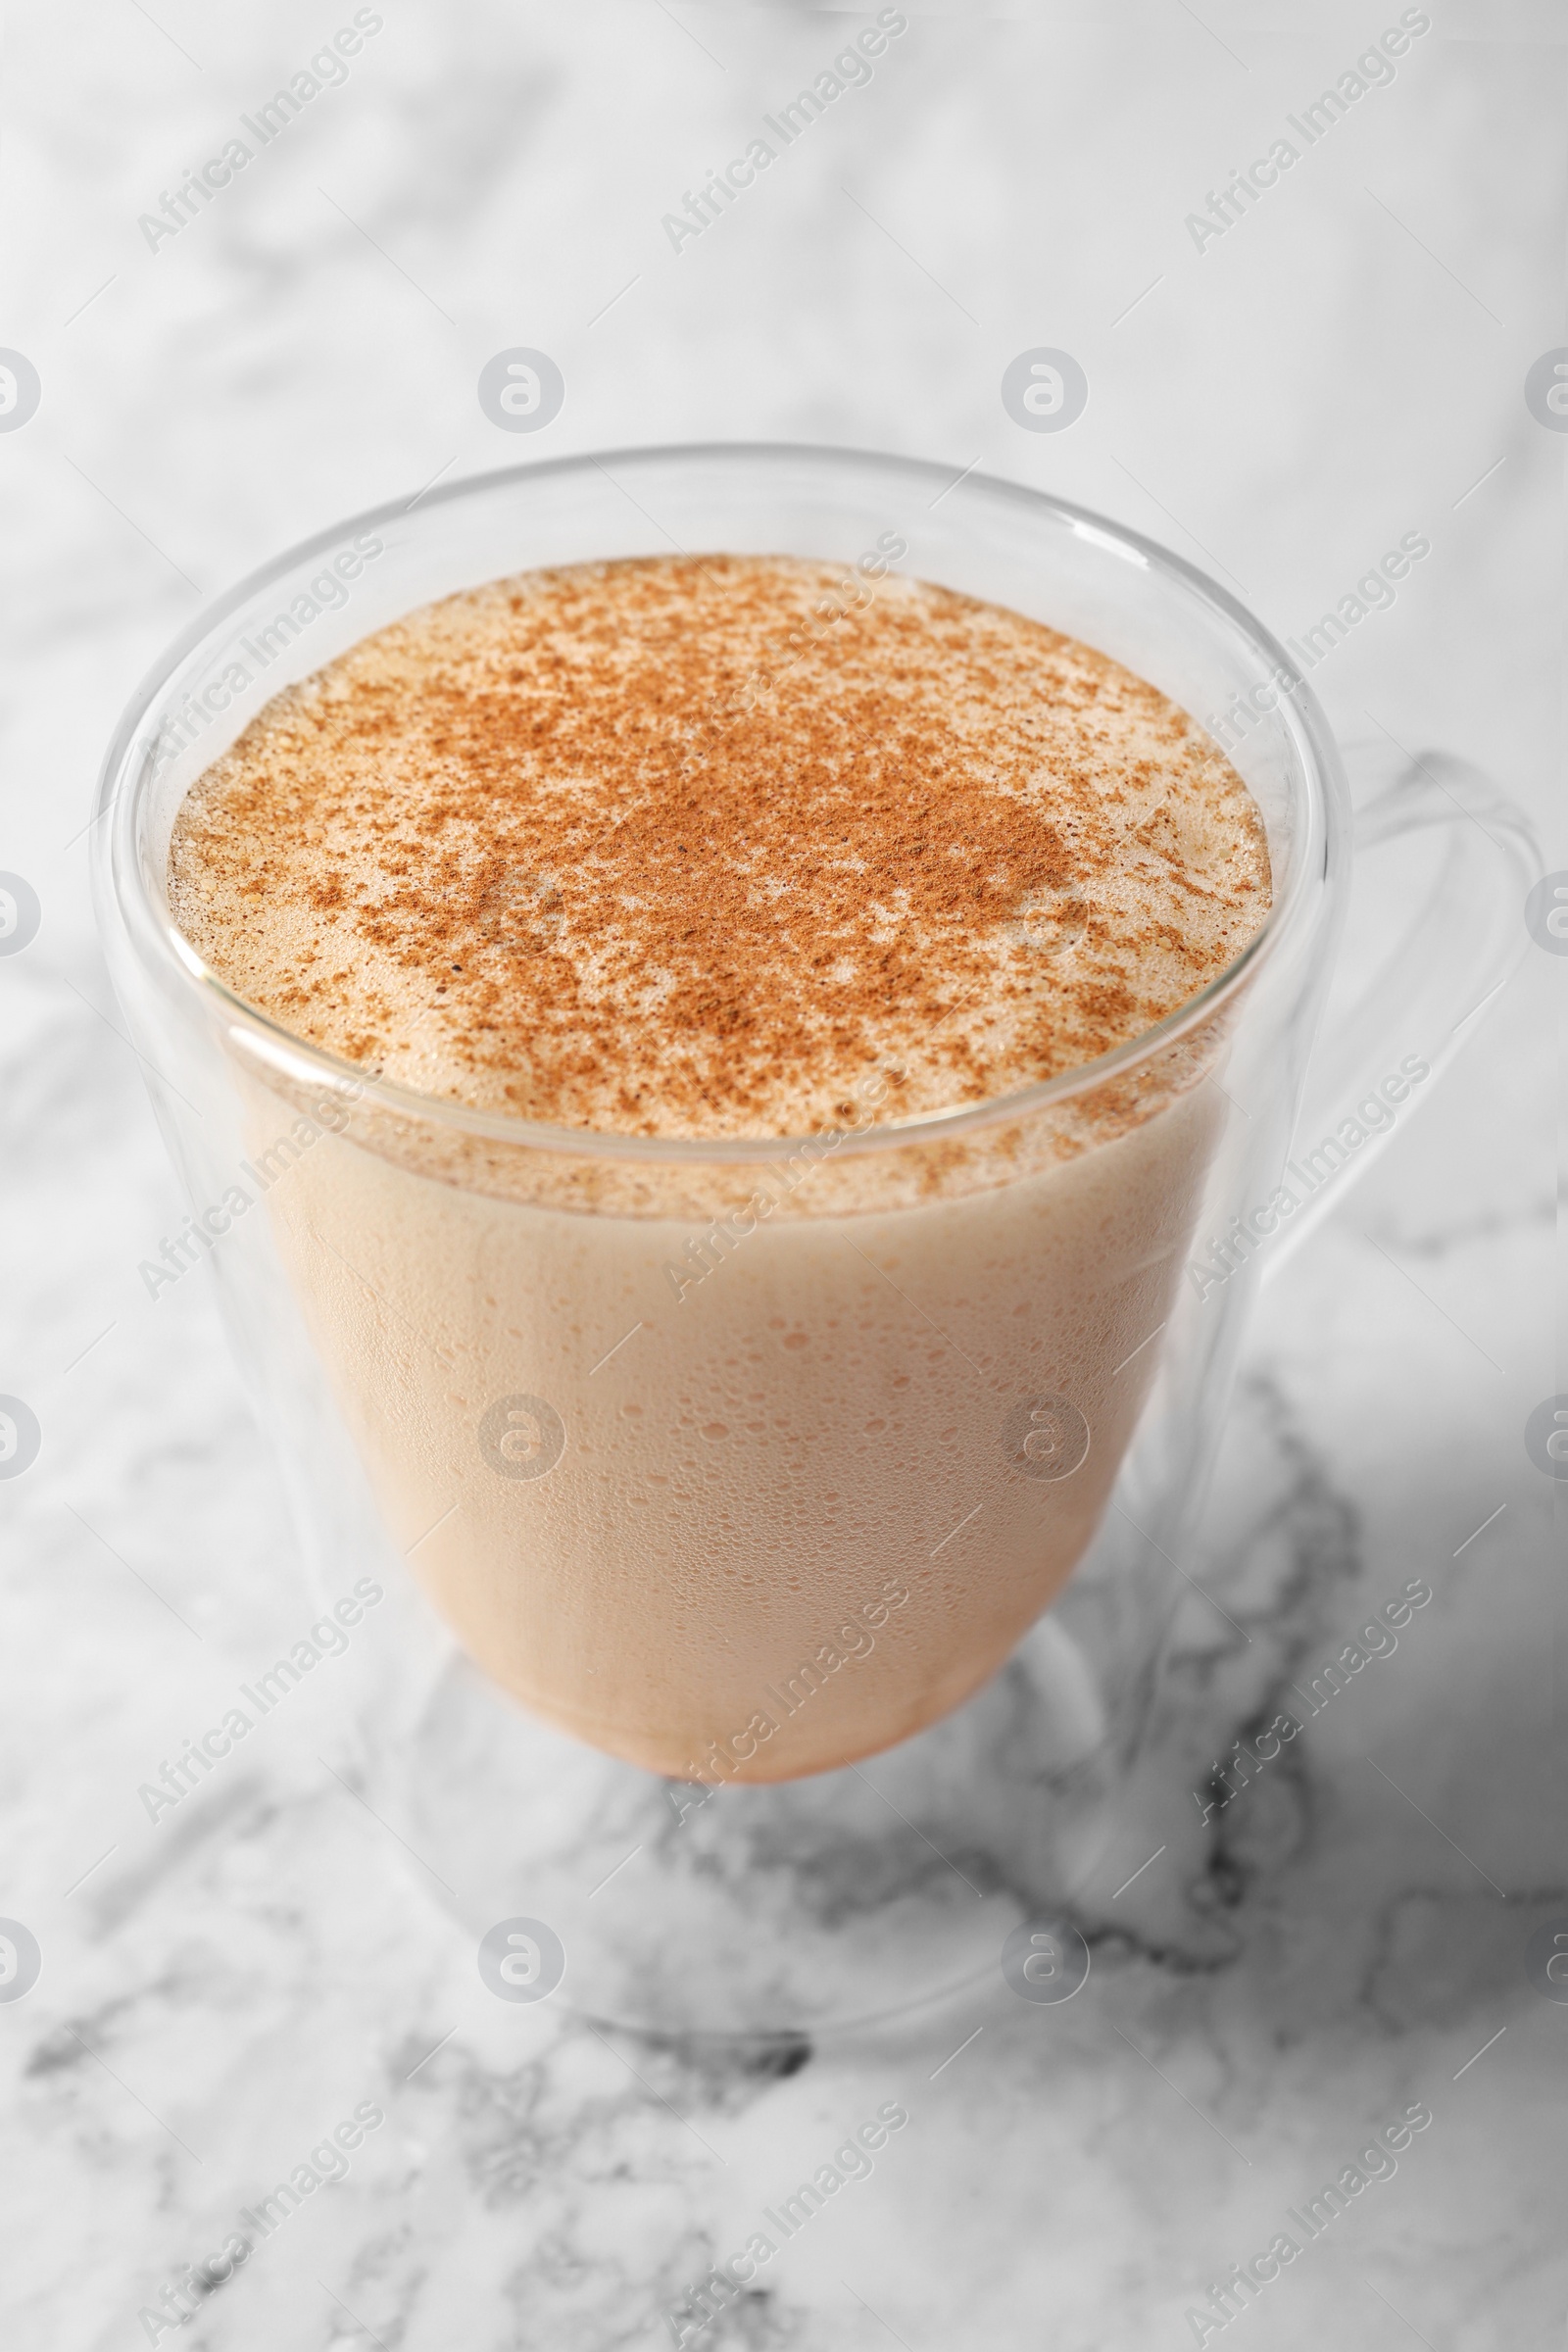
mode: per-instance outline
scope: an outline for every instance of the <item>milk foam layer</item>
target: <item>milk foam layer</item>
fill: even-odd
[[[177,823],[170,869],[179,918],[225,981],[303,1036],[450,1100],[641,1134],[803,1133],[861,1104],[856,1123],[1006,1092],[1139,1033],[1235,957],[1267,911],[1269,871],[1257,812],[1233,773],[1171,704],[1084,646],[946,592],[883,581],[861,611],[812,617],[841,574],[802,564],[705,557],[701,564],[612,565],[504,583],[415,615],[279,700],[197,787]],[[676,1217],[633,1192],[562,1191],[555,1156],[525,1140],[429,1147],[414,1121],[312,1118],[248,1066],[239,1081],[274,1237],[397,1544],[470,1655],[533,1711],[601,1748],[680,1780],[771,1780],[833,1768],[902,1740],[956,1706],[994,1672],[1067,1578],[1093,1535],[1151,1383],[1225,1101],[1205,1080],[1224,1046],[1218,1019],[1161,1057],[1159,1081],[1107,1084],[1073,1127],[1030,1111],[902,1186],[872,1153],[761,1177],[713,1164],[682,1180],[711,1192]],[[792,626],[806,642],[763,687],[750,673]]]
[[[1258,815],[1239,777],[1184,711],[1103,656],[1013,612],[892,574],[873,581],[802,561],[714,556],[582,566],[508,580],[440,603],[370,638],[269,706],[185,803],[172,841],[170,888],[180,926],[228,983],[300,1036],[426,1093],[560,1125],[681,1136],[800,1134],[841,1118],[868,1074],[886,1074],[897,1117],[980,1102],[1076,1066],[1151,1027],[1232,962],[1267,910],[1269,863]]]

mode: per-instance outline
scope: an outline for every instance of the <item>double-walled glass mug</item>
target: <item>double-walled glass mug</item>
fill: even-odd
[[[318,1611],[357,1625],[336,1672],[357,1783],[470,1934],[491,1989],[654,2030],[776,2034],[898,2011],[992,1969],[1016,1927],[1089,1908],[1152,1690],[1253,1287],[1436,1075],[1456,1025],[1504,970],[1533,863],[1523,826],[1494,799],[1479,823],[1415,770],[1367,811],[1373,838],[1448,828],[1428,906],[1304,1083],[1348,885],[1348,803],[1323,712],[1281,647],[1219,587],[1138,534],[1022,487],[906,461],[808,448],[720,446],[580,458],[506,470],[352,519],[270,564],[188,629],[136,696],[109,753],[95,836],[100,908],[117,983],[192,1205],[186,1248],[206,1254],[289,1489]],[[846,583],[815,614],[829,634],[887,567],[1009,607],[1104,649],[1220,735],[1264,816],[1273,908],[1245,954],[1177,1012],[1088,1065],[992,1102],[900,1120],[893,1072],[853,1073],[841,1126],[813,1135],[699,1142],[556,1129],[423,1097],[309,1047],[232,994],[174,928],[165,886],[172,824],[185,791],[274,692],[430,600],[531,567],[665,553],[670,546],[836,560]],[[1071,923],[1041,926],[1041,956],[1072,954]]]

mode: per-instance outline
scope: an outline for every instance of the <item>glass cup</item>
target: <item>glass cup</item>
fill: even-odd
[[[1252,1292],[1435,1080],[1461,1019],[1506,970],[1534,862],[1527,831],[1505,804],[1417,762],[1367,810],[1363,831],[1415,864],[1425,831],[1440,850],[1423,912],[1307,1071],[1346,899],[1351,831],[1338,757],[1319,706],[1283,649],[1219,587],[1139,535],[1032,490],[907,461],[806,448],[726,446],[636,452],[509,468],[355,518],[276,560],[192,625],[135,696],[107,758],[94,841],[101,918],[118,987],[191,1204],[175,1262],[206,1256],[289,1490],[316,1616],[252,1689],[260,1708],[330,1654],[345,1694],[343,1769],[470,1935],[491,1990],[651,2031],[779,2036],[892,2013],[965,1983],[1088,1906],[1152,1697]],[[858,1082],[842,1126],[811,1136],[702,1142],[557,1130],[422,1097],[305,1045],[230,993],[174,929],[165,888],[171,824],[188,787],[271,695],[394,617],[459,589],[534,566],[664,553],[671,547],[825,558],[845,567],[813,624],[828,636],[889,567],[1013,608],[1102,648],[1188,709],[1224,743],[1263,812],[1273,869],[1273,910],[1237,962],[1168,1019],[1087,1066],[981,1106],[899,1121],[889,1071]]]

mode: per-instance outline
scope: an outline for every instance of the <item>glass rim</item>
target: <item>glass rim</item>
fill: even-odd
[[[647,445],[530,461],[460,477],[419,498],[426,514],[521,484],[594,467],[646,467],[671,461],[867,468],[1034,515],[1152,571],[1241,637],[1270,671],[1284,668],[1296,682],[1273,706],[1290,734],[1305,819],[1294,868],[1252,939],[1223,970],[1158,1021],[1085,1062],[1001,1096],[843,1132],[839,1152],[890,1152],[1034,1115],[1124,1076],[1219,1013],[1267,961],[1302,919],[1309,883],[1330,873],[1332,788],[1341,782],[1336,742],[1317,697],[1282,643],[1233,595],[1188,560],[1133,528],[1054,494],[975,469],[958,477],[937,461],[811,443],[715,441]],[[180,668],[231,616],[278,580],[353,535],[407,521],[410,503],[398,497],[330,523],[277,554],[204,606],[145,673],[122,712],[105,757],[91,820],[94,854],[105,895],[139,956],[197,993],[265,1063],[285,1076],[366,1102],[395,1116],[518,1148],[582,1157],[695,1164],[757,1162],[787,1154],[837,1130],[742,1136],[652,1137],[602,1129],[566,1127],[484,1109],[405,1086],[308,1042],[228,987],[147,893],[136,849],[134,822],[155,775],[145,724]]]

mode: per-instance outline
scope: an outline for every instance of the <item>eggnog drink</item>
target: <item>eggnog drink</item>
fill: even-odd
[[[793,558],[670,557],[528,573],[449,599],[377,633],[272,702],[188,795],[170,849],[170,900],[185,936],[231,991],[371,1083],[320,1108],[251,1072],[241,1082],[277,1245],[397,1544],[472,1658],[531,1710],[603,1749],[681,1780],[775,1780],[844,1765],[920,1731],[989,1678],[1062,1585],[1093,1534],[1148,1388],[1219,1120],[1220,1016],[1039,1104],[1024,1094],[1150,1032],[1235,960],[1268,912],[1271,877],[1261,818],[1240,778],[1184,710],[1100,653],[1008,611],[894,575],[883,552],[853,572]]]

